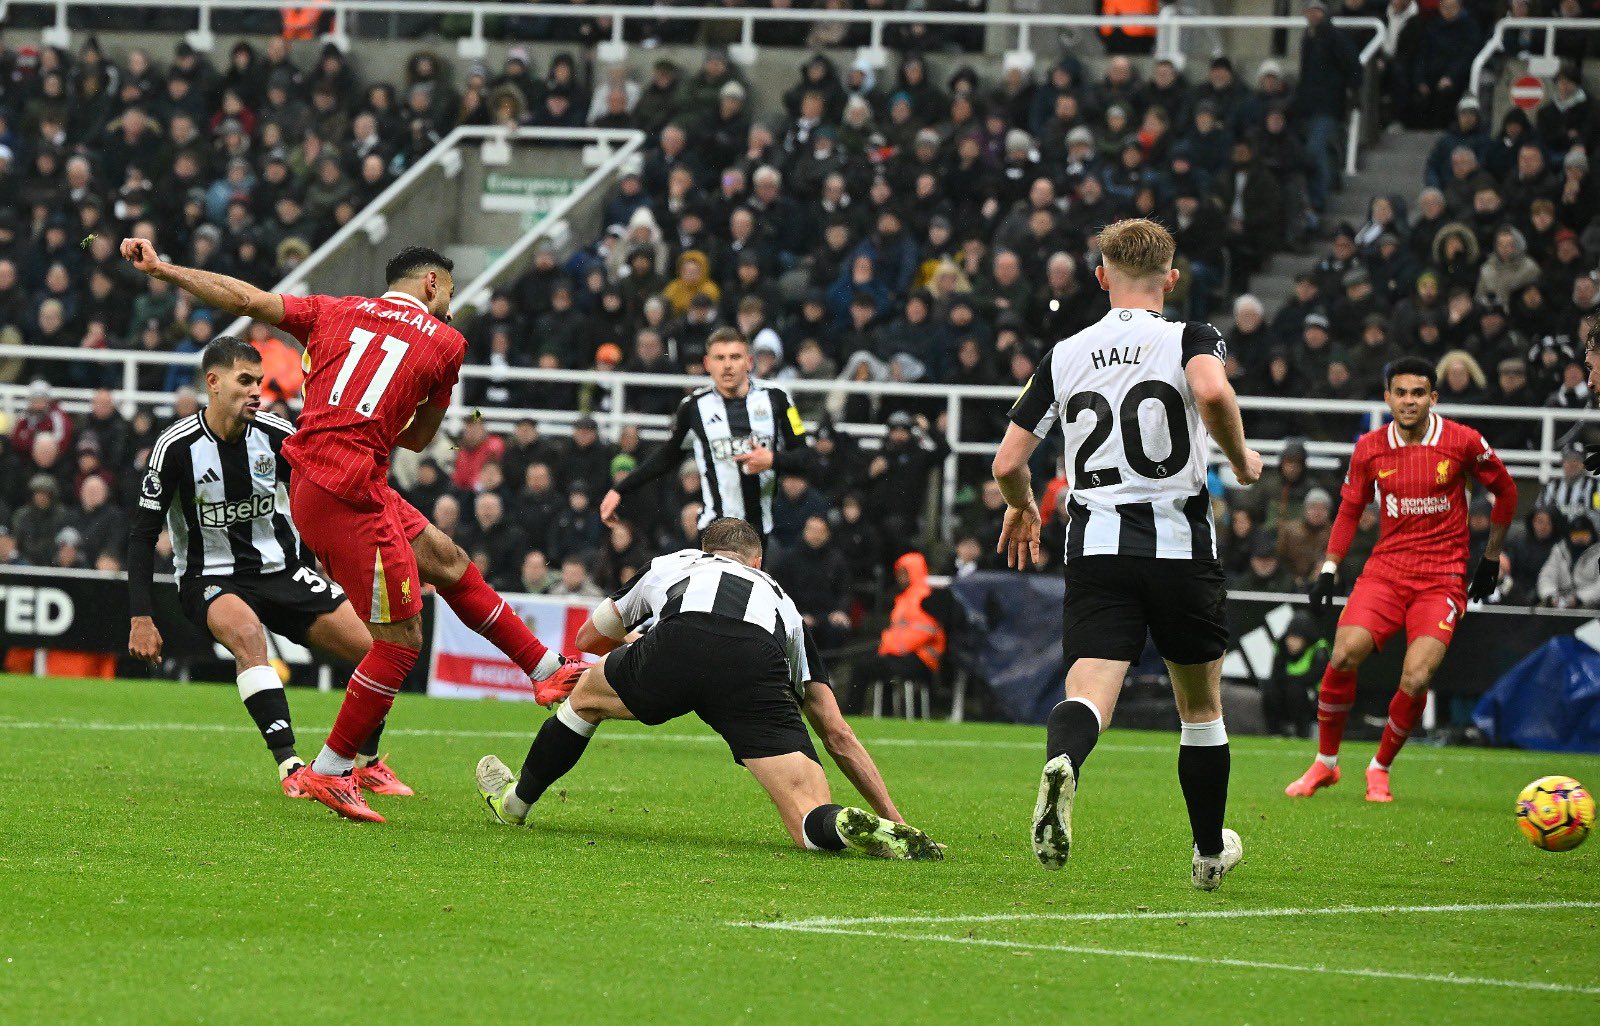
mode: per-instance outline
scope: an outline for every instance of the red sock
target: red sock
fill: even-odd
[[[491,642],[527,674],[533,675],[547,650],[509,606],[483,579],[476,565],[469,564],[467,571],[455,584],[438,592],[465,625]]]
[[[1326,670],[1319,690],[1318,707],[1319,741],[1319,754],[1326,756],[1337,756],[1350,710],[1353,706],[1356,690],[1357,670],[1337,671],[1331,664]]]
[[[327,741],[328,747],[344,758],[355,758],[360,746],[385,718],[401,685],[418,658],[419,651],[375,639],[372,648],[352,673],[345,696]]]
[[[1400,750],[1408,739],[1410,733],[1426,706],[1428,692],[1425,690],[1414,696],[1406,694],[1403,690],[1397,690],[1389,706],[1389,715],[1376,756],[1376,763],[1385,768],[1389,767]]]

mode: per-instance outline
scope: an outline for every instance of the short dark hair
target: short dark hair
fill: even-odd
[[[1395,377],[1403,375],[1420,376],[1428,381],[1430,390],[1435,390],[1437,383],[1437,372],[1435,366],[1426,359],[1416,356],[1405,356],[1390,362],[1385,369],[1384,378],[1386,390],[1391,387]]]
[[[258,364],[262,361],[260,354],[253,345],[237,337],[229,335],[219,335],[206,345],[202,353],[200,368],[202,376],[217,368],[226,369],[232,367],[234,363],[241,361]]]
[[[762,540],[754,527],[744,520],[736,517],[718,517],[701,534],[701,547],[703,551],[710,552],[728,551],[735,552],[748,559],[760,556],[762,552]]]
[[[1584,319],[1584,352],[1600,352],[1600,317],[1589,317]]]
[[[385,269],[385,284],[391,285],[409,278],[423,271],[434,269],[453,273],[453,261],[431,248],[414,246],[403,249],[388,262]]]
[[[707,349],[716,344],[727,343],[735,343],[749,347],[749,342],[736,327],[727,325],[716,328],[709,336],[707,342]]]

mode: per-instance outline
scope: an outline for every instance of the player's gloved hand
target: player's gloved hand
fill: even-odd
[[[1498,585],[1500,573],[1499,560],[1483,557],[1476,568],[1468,590],[1469,598],[1476,600],[1483,600],[1493,595]]]
[[[1592,475],[1600,475],[1600,444],[1584,446],[1584,465],[1587,472]]]
[[[1327,608],[1336,592],[1336,578],[1333,572],[1329,571],[1321,573],[1308,590],[1309,603],[1312,610],[1319,612]]]

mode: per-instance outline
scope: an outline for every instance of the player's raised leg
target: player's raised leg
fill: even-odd
[[[1130,663],[1124,660],[1079,658],[1074,661],[1066,679],[1066,699],[1053,709],[1047,721],[1047,761],[1041,775],[1032,824],[1032,839],[1035,855],[1046,869],[1060,870],[1069,858],[1072,839],[1072,807],[1084,764],[1110,720]]]
[[[371,650],[373,638],[365,625],[347,600],[333,611],[318,616],[306,631],[306,641],[315,648],[333,655],[343,661],[359,665]],[[412,796],[415,792],[398,777],[380,754],[382,734],[386,721],[381,721],[358,749],[353,775],[358,786],[365,790],[390,796]]]
[[[1408,645],[1397,690],[1390,703],[1388,716],[1378,749],[1367,769],[1367,785],[1366,800],[1374,802],[1389,802],[1393,800],[1390,784],[1390,767],[1412,731],[1426,706],[1429,686],[1447,651],[1447,645],[1438,638],[1424,635],[1417,637]]]
[[[406,527],[423,581],[433,587],[461,621],[495,645],[538,685],[562,667],[561,655],[542,644],[497,592],[487,584],[464,550],[401,498],[391,492],[392,499]],[[539,700],[544,704],[558,696],[541,695]]]
[[[1221,708],[1221,660],[1200,664],[1167,664],[1180,717],[1181,731],[1178,773],[1191,825],[1193,847],[1191,883],[1200,890],[1216,890],[1225,875],[1242,860],[1242,845],[1237,833],[1224,827],[1231,763],[1231,756]]]
[[[608,719],[635,719],[607,681],[604,661],[583,669],[568,699],[542,724],[532,743],[519,774],[515,777],[496,756],[490,755],[481,759],[476,770],[479,790],[497,821],[508,825],[522,825],[534,803],[557,781],[577,764],[599,724]]]
[[[1349,714],[1355,700],[1359,667],[1378,646],[1373,635],[1367,627],[1341,624],[1336,633],[1333,652],[1319,688],[1318,703],[1318,754],[1309,768],[1284,790],[1291,797],[1310,796],[1320,789],[1337,783],[1340,778],[1338,755]]]

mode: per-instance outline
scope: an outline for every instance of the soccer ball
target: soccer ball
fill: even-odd
[[[1584,786],[1572,778],[1563,776],[1546,776],[1535,781],[1522,790],[1518,798],[1516,816],[1518,826],[1531,843],[1544,850],[1560,852],[1577,848],[1588,836],[1595,821],[1595,800]]]

